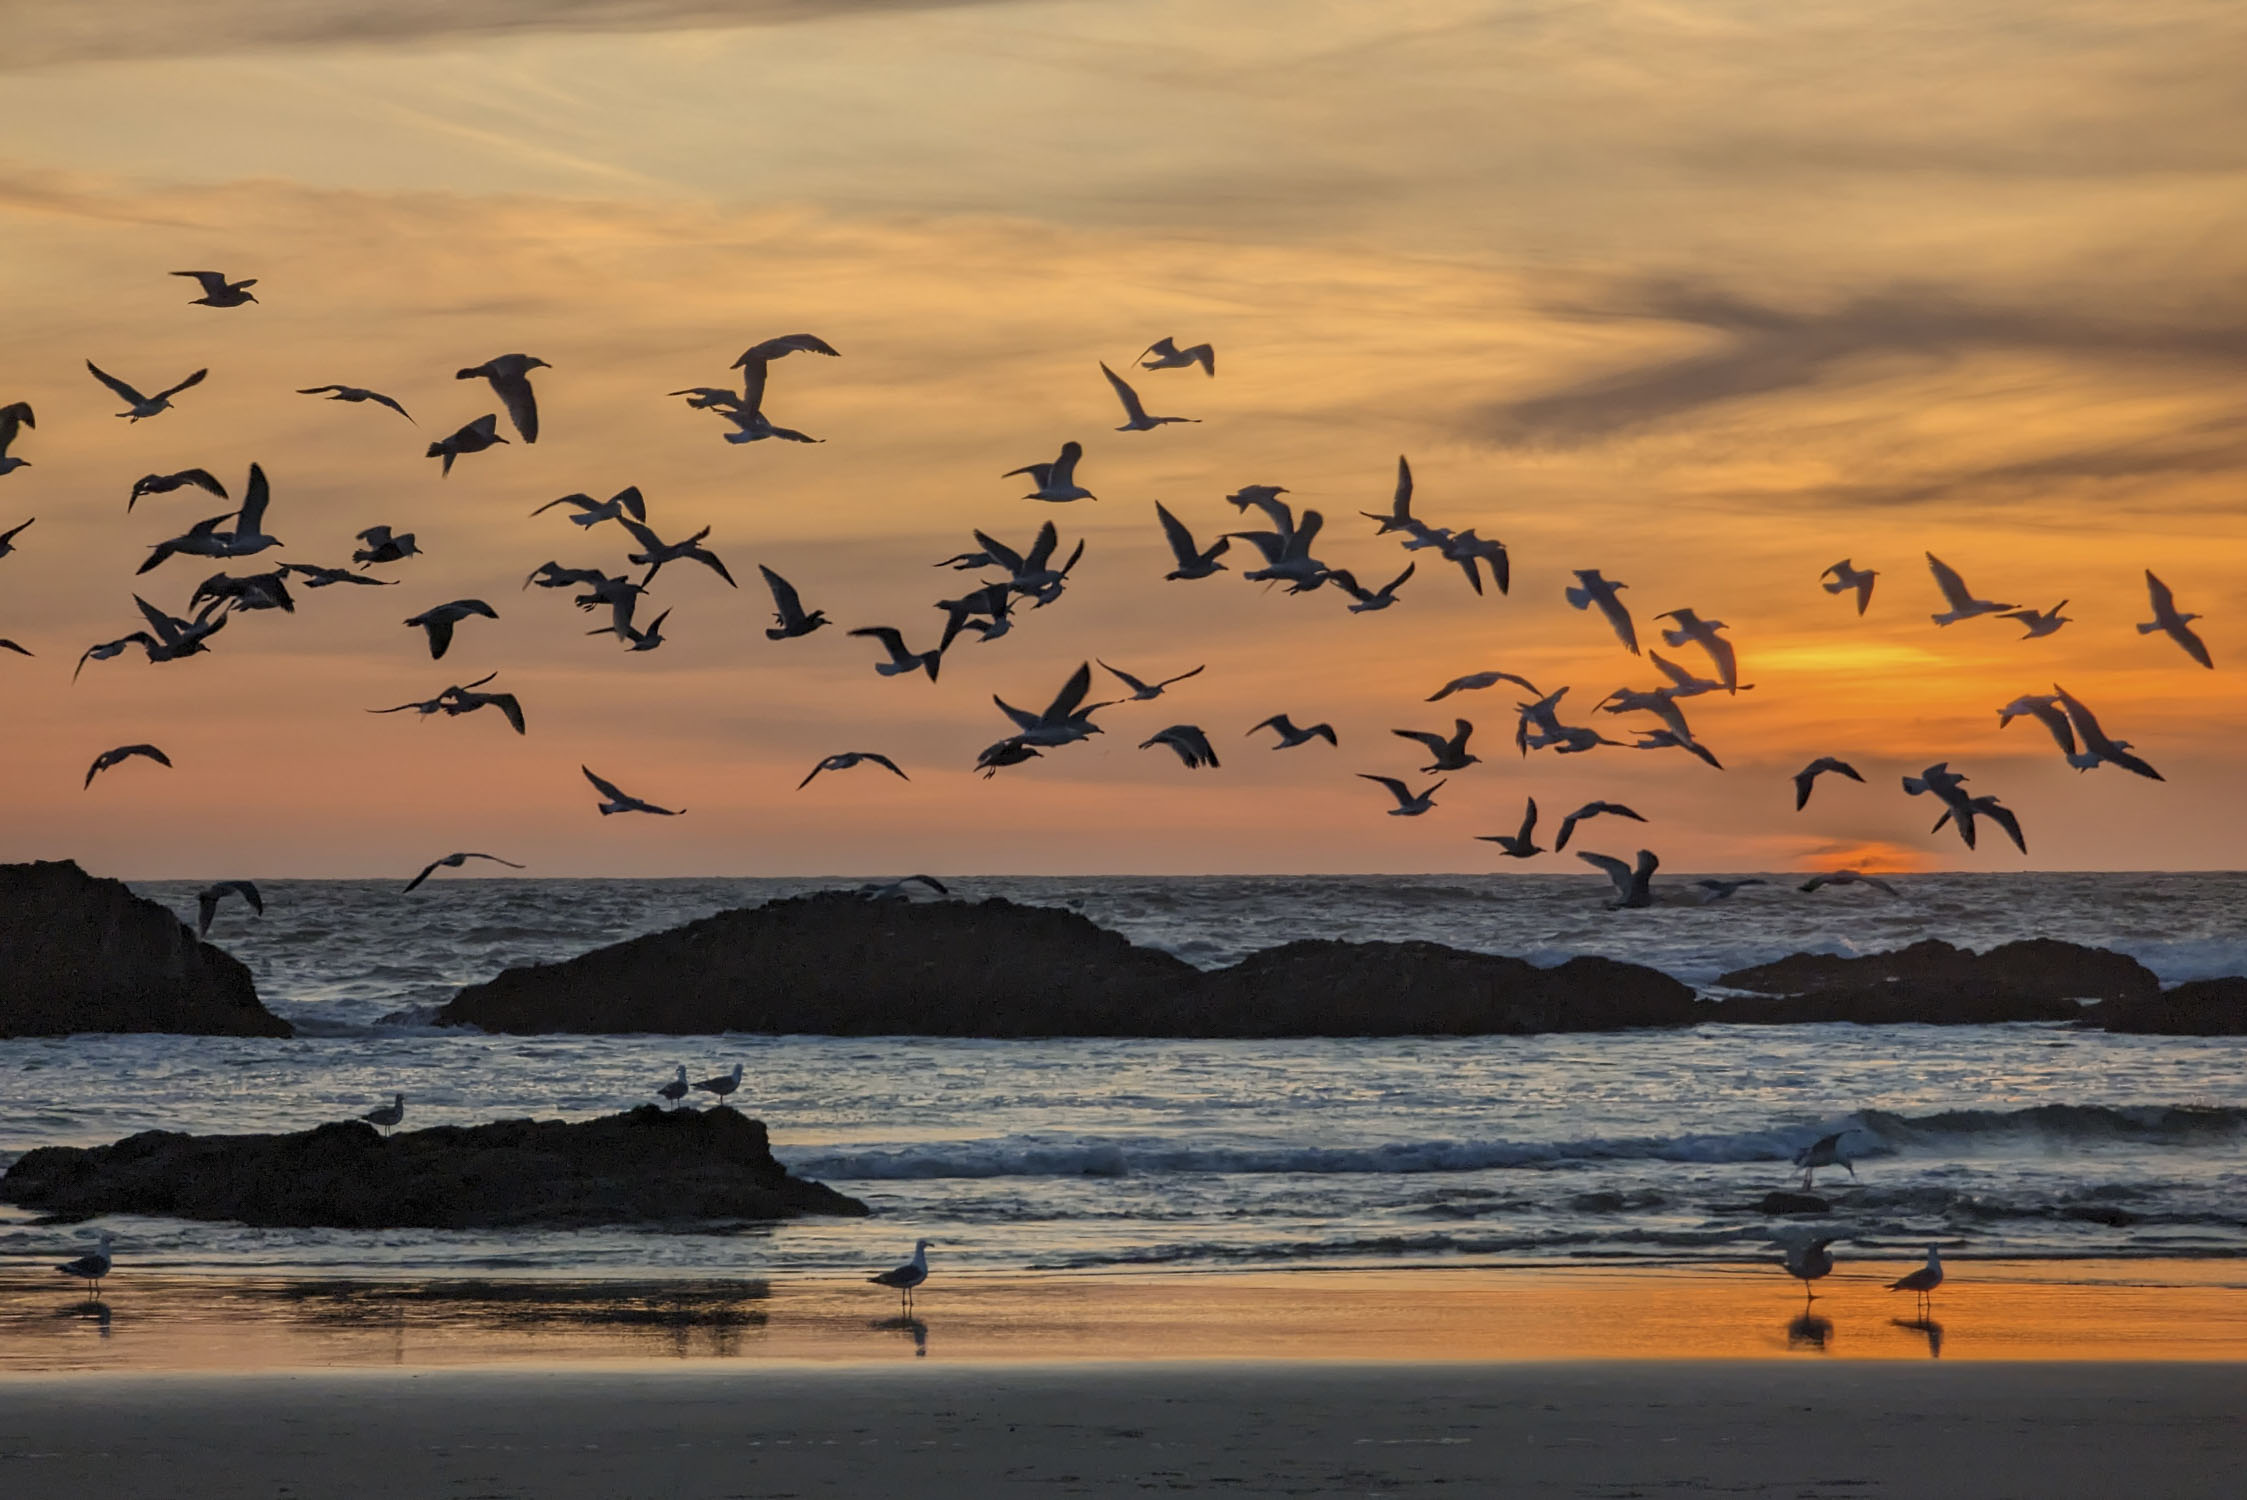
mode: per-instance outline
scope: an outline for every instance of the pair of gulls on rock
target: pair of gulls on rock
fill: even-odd
[[[684,1065],[679,1065],[672,1080],[652,1091],[677,1107],[690,1091],[702,1091],[712,1093],[721,1103],[739,1088],[745,1071],[744,1065],[737,1062],[731,1072],[689,1084]]]
[[[729,388],[693,387],[667,393],[686,397],[689,408],[712,411],[735,427],[723,440],[736,445],[771,439],[807,444],[822,441],[797,430],[774,425],[762,410],[771,363],[791,353],[804,352],[839,358],[839,352],[818,336],[806,333],[780,336],[752,345],[730,367],[742,371],[743,387],[739,393]]]

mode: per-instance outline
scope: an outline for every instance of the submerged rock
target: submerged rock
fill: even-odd
[[[1691,989],[1650,968],[1585,957],[1548,971],[1521,960],[1465,952],[1429,943],[1293,942],[1212,974],[1101,928],[1074,912],[1004,901],[875,902],[831,892],[732,911],[555,963],[512,969],[457,994],[435,1019],[497,1032],[802,1033],[844,1035],[1269,1037],[1273,1036],[1479,1034],[1691,1024],[1696,1018]]]
[[[780,1219],[806,1214],[865,1216],[867,1205],[817,1183],[792,1177],[769,1151],[765,1125],[730,1108],[666,1110],[650,1105],[586,1122],[517,1120],[381,1134],[357,1120],[281,1135],[201,1136],[151,1130],[96,1148],[51,1147],[30,1151],[0,1178],[0,1200],[66,1220],[127,1212],[282,1227],[485,1229]]]
[[[2115,1032],[2149,1034],[2216,1036],[2247,1036],[2247,978],[2235,976],[2186,982],[2157,993],[2110,999],[2084,1012],[2084,1022]]]
[[[135,894],[121,882],[89,876],[71,861],[0,865],[0,1037],[101,1032],[138,1032],[289,1037],[293,1028],[262,1005],[248,969],[231,955],[197,939],[169,908]]]
[[[2083,1001],[2144,998],[2159,992],[2157,976],[2124,954],[2051,939],[2016,940],[1979,954],[1933,938],[1885,953],[1850,957],[1804,953],[1721,976],[1717,983],[1725,989],[1751,992],[1721,1000],[1711,1018],[1753,1024],[1841,1021],[1867,1023],[1988,1024],[2021,1021],[2073,1020],[2084,1016]]]

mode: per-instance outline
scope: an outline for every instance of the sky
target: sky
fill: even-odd
[[[0,395],[37,411],[0,483],[0,529],[36,516],[0,567],[0,632],[37,654],[1,657],[0,859],[62,858],[135,878],[404,875],[451,849],[491,850],[548,875],[1583,871],[1567,856],[1513,863],[1473,837],[1606,798],[1649,820],[1590,826],[1578,843],[1683,870],[2235,868],[2242,829],[2247,502],[2247,14],[2225,3],[1718,0],[1084,3],[432,0],[381,6],[106,0],[0,7],[0,253],[7,312]],[[1643,637],[1680,606],[1726,622],[1750,690],[1684,705],[1722,773],[1674,751],[1516,755],[1510,688],[1424,702],[1449,677],[1498,667],[1569,692],[1566,718],[1630,737],[1593,703],[1658,675],[1561,596],[1576,567],[1622,580]],[[1422,517],[1507,543],[1513,591],[1481,598],[1428,552],[1392,610],[1352,616],[1332,587],[1293,597],[1238,577],[1167,583],[1157,499],[1205,540],[1240,523],[1224,494],[1268,482],[1328,517],[1318,555],[1377,584],[1412,560],[1357,513],[1385,509],[1399,453],[1411,456]],[[242,615],[193,660],[75,662],[138,624],[133,592],[176,611],[209,572],[348,560],[355,532],[380,522],[420,538],[395,587],[299,591],[296,615]],[[932,640],[975,527],[1020,546],[1048,518],[1087,550],[1062,599],[993,643],[959,642],[937,682],[876,676],[862,624]],[[673,609],[661,650],[631,654],[525,575],[543,560],[622,571],[628,539],[533,507],[633,484],[667,538],[705,527],[742,588],[684,563],[664,569],[641,615]],[[1104,735],[982,780],[974,754],[1010,730],[991,697],[1037,708],[1088,658],[1151,677],[1208,667],[1155,702],[1103,711]],[[150,546],[223,507],[190,489],[124,506],[135,478],[199,464],[237,486],[253,460],[272,478],[274,553],[133,575]],[[813,332],[842,352],[775,363],[767,411],[824,442],[738,445],[665,391],[720,383],[751,342]],[[543,433],[438,469],[425,445],[496,405],[453,371],[510,350],[536,354]],[[2070,770],[2033,722],[1998,728],[1997,706],[2058,681],[2168,778]],[[1942,760],[2019,812],[2031,849],[1965,848],[1897,778]],[[1359,772],[1426,780],[1399,729],[1448,729],[1456,706],[1483,756],[1409,819]],[[1099,373],[1165,335],[1216,346],[1218,369],[1133,373],[1150,409],[1200,420],[1131,434]],[[2042,641],[1992,618],[1935,628],[1930,549],[1987,597],[2065,610],[2074,622]],[[497,670],[530,722],[367,714]],[[2150,567],[2197,613],[2217,671],[2138,631]],[[1002,475],[1074,439],[1094,501],[1048,506]],[[786,574],[837,627],[775,645],[758,563]],[[149,389],[211,370],[156,419],[126,424],[84,360]],[[405,616],[468,596],[494,605],[436,662]],[[1273,712],[1335,725],[1342,742],[1275,753],[1243,731]],[[209,310],[171,270],[258,277],[256,306]],[[581,763],[683,817],[599,817]],[[1181,721],[1206,727],[1223,765],[1190,772],[1146,736]],[[1864,771],[1794,811],[1790,774],[1828,753]],[[1842,557],[1882,573],[1866,617],[1818,586]],[[388,391],[417,419],[292,394],[328,381]],[[173,769],[135,761],[79,786],[96,752],[136,741],[164,747]],[[821,755],[887,752],[911,780],[865,766],[796,786]]]

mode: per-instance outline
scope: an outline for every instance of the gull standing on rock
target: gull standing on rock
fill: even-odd
[[[1006,472],[999,477],[1030,476],[1036,488],[1022,498],[1061,503],[1098,497],[1075,482],[1075,470],[1084,450],[1078,442],[1071,440],[1063,443],[1058,457],[1050,463],[1036,463]]]
[[[1815,759],[1792,777],[1795,790],[1795,807],[1798,812],[1805,808],[1817,778],[1822,774],[1833,773],[1863,784],[1864,778],[1853,766],[1835,757],[1825,756]]]
[[[103,371],[89,360],[86,367],[98,380],[128,404],[129,410],[114,414],[134,422],[156,415],[172,406],[171,397],[200,383],[207,375],[207,369],[199,369],[179,382],[153,395],[144,395],[133,387]]]
[[[1564,588],[1565,600],[1578,611],[1586,610],[1596,605],[1626,649],[1634,655],[1640,652],[1634,624],[1627,608],[1619,599],[1619,591],[1629,585],[1604,579],[1600,570],[1574,570],[1580,586]]]
[[[1219,761],[1204,732],[1198,725],[1178,724],[1164,728],[1139,745],[1141,750],[1164,744],[1174,751],[1187,769],[1196,769],[1202,766],[1218,768]]]
[[[691,1086],[688,1082],[684,1065],[679,1065],[674,1078],[653,1091],[676,1107],[685,1098]]]
[[[168,274],[198,281],[204,295],[191,301],[190,305],[203,305],[215,308],[231,308],[259,301],[245,289],[258,284],[256,277],[231,282],[221,271],[176,271]]]
[[[602,815],[635,812],[666,816],[680,815],[684,810],[667,809],[631,796],[581,765],[581,771],[589,783],[606,799],[597,809]]]
[[[295,393],[322,396],[330,400],[357,404],[370,401],[393,410],[411,423],[416,421],[396,399],[371,389],[341,384],[329,384],[307,388],[297,388]]]
[[[2213,669],[2213,662],[2207,647],[2189,625],[2201,615],[2178,612],[2171,589],[2149,570],[2145,570],[2145,578],[2155,619],[2135,626],[2139,634],[2166,633],[2193,659],[2205,668]]]
[[[1860,570],[1853,567],[1850,559],[1844,559],[1824,570],[1820,577],[1828,580],[1821,585],[1830,594],[1837,595],[1854,590],[1857,596],[1857,612],[1860,617],[1865,614],[1878,575],[1877,570]]]
[[[264,905],[261,894],[254,883],[242,879],[217,882],[204,888],[197,895],[198,911],[197,938],[206,937],[221,903],[229,895],[239,896],[259,916],[263,915]]]
[[[1439,780],[1421,792],[1413,793],[1400,779],[1358,772],[1359,778],[1375,781],[1388,790],[1398,805],[1387,812],[1392,816],[1420,816],[1434,807],[1433,794],[1445,784],[1445,780]]]
[[[1553,846],[1554,853],[1564,851],[1576,826],[1580,823],[1600,815],[1617,816],[1644,823],[1646,819],[1627,806],[1607,801],[1594,801],[1585,804],[1566,816],[1561,824]]]
[[[1244,732],[1251,735],[1262,729],[1273,728],[1279,737],[1272,749],[1279,750],[1293,748],[1322,737],[1332,746],[1338,747],[1338,738],[1331,724],[1322,722],[1303,727],[1297,727],[1285,713],[1273,715]]]
[[[403,889],[401,894],[410,893],[424,883],[440,868],[463,868],[468,860],[475,859],[489,861],[519,870],[527,867],[488,853],[472,852],[455,852],[433,861],[422,869]]]
[[[545,360],[519,353],[497,356],[483,364],[456,371],[456,380],[485,379],[503,404],[515,429],[526,444],[535,444],[539,434],[539,418],[535,395],[527,377],[533,368],[551,368]]]
[[[29,461],[10,455],[8,450],[23,429],[36,427],[34,411],[28,402],[18,401],[0,407],[0,476],[29,465]]]
[[[1534,798],[1528,798],[1522,823],[1515,835],[1498,835],[1474,836],[1480,841],[1487,841],[1499,844],[1505,857],[1528,858],[1543,852],[1534,842],[1534,831],[1538,816],[1537,806]]]
[[[443,439],[429,444],[425,457],[442,458],[441,476],[448,476],[456,457],[485,451],[492,446],[510,441],[496,434],[497,414],[487,413]]]
[[[1926,552],[1925,556],[1934,580],[1950,607],[1946,612],[1930,615],[1937,626],[1946,626],[1961,620],[1989,614],[2002,614],[2017,608],[2015,604],[1978,599],[1970,591],[1960,575],[1931,552]]]
[[[1176,567],[1164,576],[1166,581],[1192,580],[1208,577],[1227,568],[1215,560],[1229,549],[1231,537],[1221,534],[1207,550],[1199,548],[1191,532],[1158,500],[1155,505],[1166,540],[1174,555]]]
[[[1205,369],[1205,376],[1214,376],[1214,352],[1211,344],[1203,343],[1179,348],[1172,337],[1166,336],[1145,349],[1137,360],[1139,368],[1149,370],[1184,368],[1199,364]]]
[[[360,1118],[381,1128],[387,1133],[401,1123],[404,1115],[405,1097],[402,1093],[396,1093],[390,1105],[376,1107],[362,1114]]]
[[[729,1074],[722,1074],[692,1084],[694,1090],[712,1093],[720,1104],[740,1087],[745,1070],[743,1064],[737,1062]]]
[[[840,771],[849,769],[863,763],[871,763],[883,767],[902,780],[911,780],[887,755],[871,752],[842,752],[827,756],[820,760],[799,784],[799,791],[805,787],[823,771]]]
[[[169,768],[173,764],[162,750],[151,744],[133,744],[104,751],[95,758],[86,774],[84,787],[89,788],[95,776],[131,758],[147,758]]]
[[[1619,858],[1594,852],[1579,852],[1578,857],[1608,876],[1618,898],[1608,904],[1609,909],[1637,909],[1652,906],[1651,878],[1660,866],[1657,856],[1649,850],[1642,849],[1637,852],[1635,865],[1627,864]]]
[[[1169,416],[1149,416],[1133,388],[1102,362],[1100,367],[1125,411],[1128,420],[1114,430],[1121,431],[1148,431],[1170,423],[1198,423],[1200,419]]]

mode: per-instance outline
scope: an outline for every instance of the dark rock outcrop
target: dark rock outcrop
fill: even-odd
[[[2084,1022],[2114,1032],[2175,1035],[2230,1036],[2247,1035],[2247,979],[2236,976],[2187,982],[2158,993],[2110,999],[2086,1010]]]
[[[1007,902],[870,902],[845,894],[821,894],[732,911],[556,963],[513,969],[456,995],[436,1020],[498,1032],[805,1033],[851,1035],[1267,1037],[1305,1035],[1477,1034],[1691,1024],[1697,1018],[1690,989],[1652,969],[1585,957],[1553,969],[1424,943],[1294,942],[1213,974],[1129,941],[1072,912]]]
[[[1753,1024],[1816,1022],[1969,1024],[2080,1019],[2087,1000],[2138,1000],[2158,994],[2158,978],[2127,955],[2051,939],[2010,942],[1980,954],[1931,938],[1891,952],[1853,957],[1805,953],[1720,976],[1720,987],[1752,993],[1729,996],[1712,1009],[1710,1019]]]
[[[778,1219],[805,1214],[866,1215],[866,1205],[815,1182],[792,1178],[769,1150],[765,1125],[730,1108],[667,1111],[651,1105],[587,1122],[511,1120],[470,1127],[440,1127],[385,1136],[358,1120],[282,1135],[201,1136],[155,1131],[91,1149],[52,1147],[29,1151],[0,1180],[0,1200],[65,1219],[131,1212],[282,1227],[478,1229]]]
[[[237,959],[197,938],[168,908],[136,895],[119,881],[91,877],[70,861],[0,865],[0,1037],[98,1032],[140,1032],[289,1037],[293,1029],[259,1002],[250,973]]]

